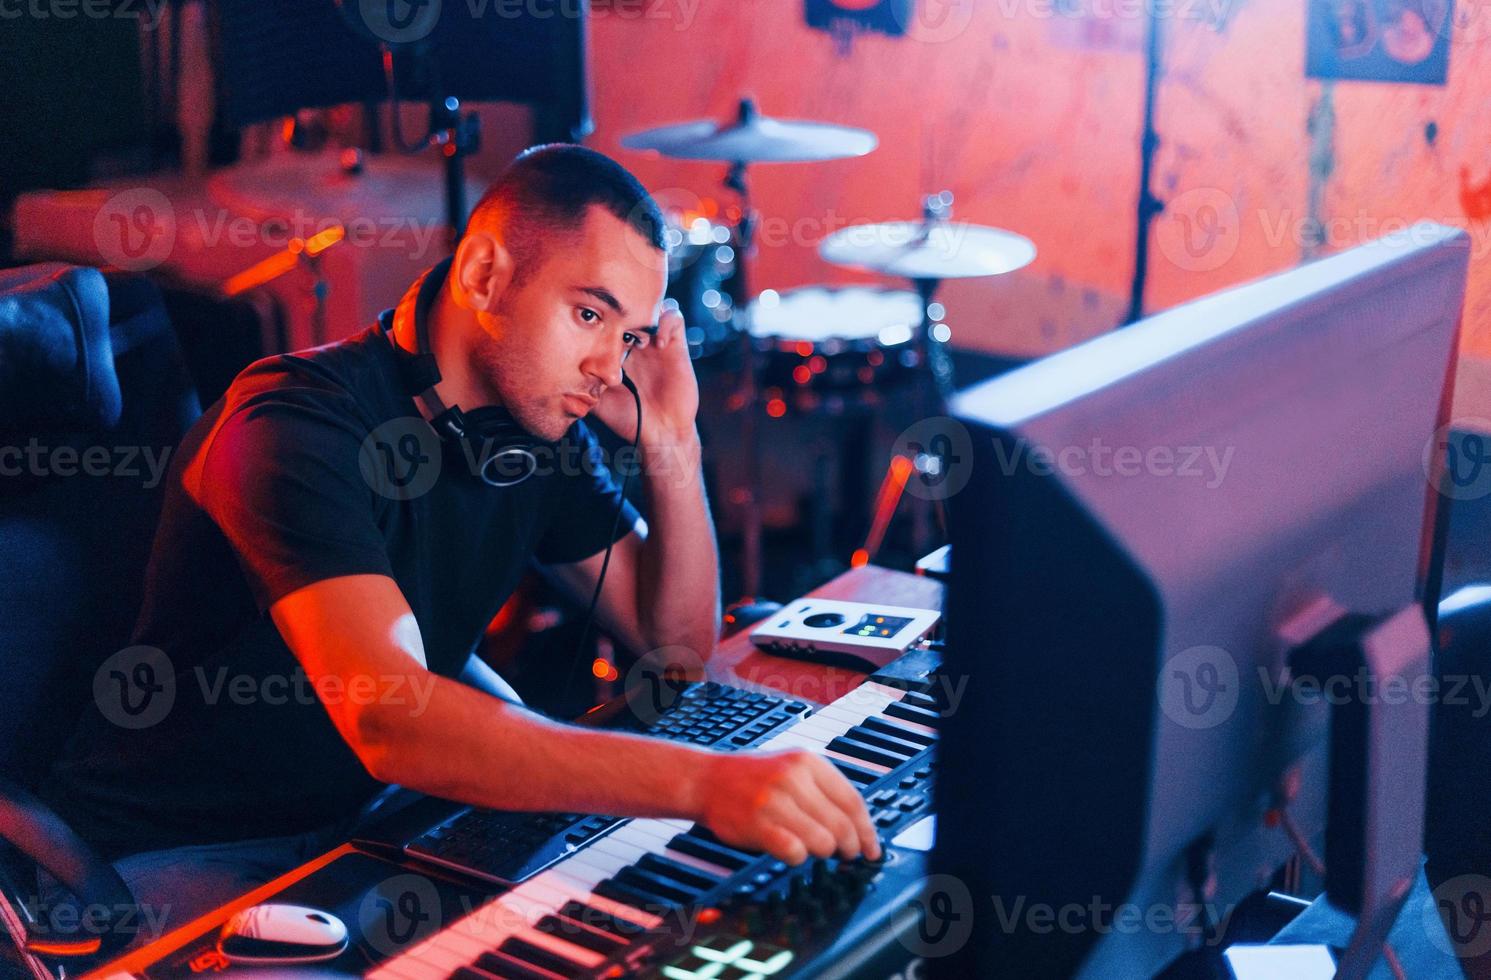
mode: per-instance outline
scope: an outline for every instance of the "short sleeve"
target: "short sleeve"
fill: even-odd
[[[197,495],[202,507],[230,542],[261,610],[295,590],[322,580],[353,574],[393,575],[385,542],[376,521],[372,491],[359,470],[360,428],[350,410],[317,393],[295,398],[288,393],[241,407],[221,424],[203,454]]]
[[[599,553],[634,529],[640,520],[640,514],[629,501],[625,501],[617,481],[604,460],[604,453],[594,435],[583,422],[577,422],[565,438],[569,443],[558,455],[559,464],[552,479],[556,481],[547,526],[535,549],[535,558],[543,564],[561,564],[581,561]],[[618,506],[622,509],[618,521]]]

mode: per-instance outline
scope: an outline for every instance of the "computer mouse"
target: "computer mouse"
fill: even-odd
[[[348,929],[338,917],[317,909],[289,904],[267,903],[247,908],[235,914],[222,928],[218,948],[232,962],[243,964],[281,964],[317,962],[334,958],[342,953],[348,945]]]

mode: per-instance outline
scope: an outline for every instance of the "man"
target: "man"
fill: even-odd
[[[702,821],[725,841],[799,863],[809,855],[880,855],[862,800],[831,764],[801,751],[725,754],[667,742],[558,724],[498,698],[500,680],[471,653],[531,559],[588,602],[618,526],[597,619],[634,652],[683,647],[708,656],[718,632],[717,554],[699,473],[698,392],[677,313],[659,318],[667,274],[660,213],[639,183],[613,160],[577,146],[551,145],[523,153],[478,203],[454,258],[428,273],[377,326],[337,344],[252,364],[186,437],[174,462],[131,656],[154,658],[144,676],[137,665],[114,672],[170,702],[158,718],[112,711],[105,696],[72,741],[43,792],[68,821],[118,865],[139,900],[182,921],[284,871],[335,839],[362,804],[388,783],[490,808],[677,817]],[[480,406],[501,406],[537,444],[555,450],[536,474],[497,488],[473,474],[469,447],[441,441],[427,422],[440,403],[478,416]],[[604,467],[575,465],[599,452],[582,418],[592,413],[627,439],[638,438],[650,521],[639,521]],[[421,323],[439,371],[432,398],[421,397],[416,358]],[[623,362],[643,404],[641,433],[622,374]]]

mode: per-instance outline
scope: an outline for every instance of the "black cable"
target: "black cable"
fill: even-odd
[[[403,132],[395,75],[395,69],[393,61],[393,52],[391,46],[381,44],[382,64],[390,115],[392,141],[397,149],[406,154],[416,154],[426,147],[432,134],[427,134],[425,138],[412,144],[406,141]]]
[[[618,503],[602,564],[586,615],[584,627],[578,641],[576,650],[560,696],[567,697],[573,685],[576,673],[585,656],[587,642],[593,627],[596,610],[612,555],[621,517],[625,509],[626,495],[633,468],[629,466],[623,474]],[[642,426],[642,404],[638,390],[630,378],[623,374],[622,383],[633,395],[636,408],[636,431],[632,444],[632,461],[635,466]]]

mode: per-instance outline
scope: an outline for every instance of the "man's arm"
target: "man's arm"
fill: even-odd
[[[597,609],[598,623],[638,655],[664,647],[683,646],[705,661],[713,650],[720,629],[719,572],[716,539],[703,488],[698,435],[692,432],[681,442],[649,447],[642,466],[642,479],[651,507],[647,524],[624,536],[615,545]],[[604,559],[604,551],[577,563],[550,566],[550,571],[579,603],[588,604]]]
[[[715,536],[703,489],[700,442],[696,426],[698,391],[681,317],[675,310],[661,317],[657,337],[627,360],[626,367],[644,405],[639,447],[639,463],[649,506],[647,529],[626,536],[615,545],[597,613],[603,626],[639,655],[668,646],[684,646],[705,660],[713,650],[720,628],[718,557]],[[636,407],[631,393],[620,387],[607,390],[595,414],[630,444],[636,433]],[[552,571],[582,603],[588,603],[605,556],[603,552],[569,565],[552,566]]]
[[[672,817],[701,821],[730,845],[767,851],[794,864],[812,856],[879,854],[879,845],[862,800],[844,777],[826,761],[802,750],[725,754],[669,742],[559,724],[427,671],[417,623],[395,581],[382,575],[351,575],[321,581],[290,593],[270,606],[272,619],[318,691],[328,690],[321,678],[338,677],[342,690],[359,690],[402,691],[396,698],[334,698],[323,702],[338,732],[375,779],[474,805],[512,810],[550,810]]]

